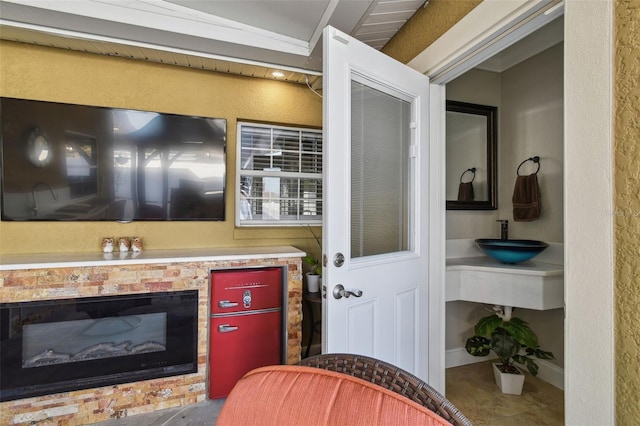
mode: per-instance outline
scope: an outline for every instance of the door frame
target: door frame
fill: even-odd
[[[613,424],[615,420],[614,250],[613,161],[613,73],[613,5],[611,0],[587,2],[576,0],[512,0],[508,2],[485,0],[429,47],[415,57],[408,65],[432,78],[435,83],[443,85],[494,54],[500,46],[507,46],[553,19],[555,14],[564,12],[564,128],[564,167],[565,331],[565,424]],[[584,182],[584,170],[598,170],[599,178],[590,180],[590,197],[579,198]],[[444,147],[444,133],[431,138],[432,143]],[[589,336],[597,335],[603,345],[589,345]],[[583,229],[597,229],[598,233],[587,233]],[[593,322],[594,312],[599,320]],[[439,108],[445,109],[443,100]]]

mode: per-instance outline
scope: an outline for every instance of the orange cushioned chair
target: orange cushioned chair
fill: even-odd
[[[435,389],[425,382],[407,371],[387,362],[367,356],[356,354],[334,353],[327,353],[306,358],[301,360],[298,365],[313,367],[337,372],[350,375],[380,386],[397,393],[429,409],[455,426],[471,426],[472,424],[453,404]]]
[[[452,424],[427,408],[393,391],[347,374],[312,367],[279,365],[258,368],[247,373],[235,386],[226,399],[215,426],[303,426],[307,425],[366,426],[388,425],[437,426]]]

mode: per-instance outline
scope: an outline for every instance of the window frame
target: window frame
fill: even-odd
[[[235,192],[235,226],[240,227],[287,227],[305,225],[317,226],[322,224],[322,214],[324,203],[322,196],[324,191],[323,182],[322,164],[323,158],[322,146],[324,142],[322,129],[307,126],[281,125],[239,120],[236,126],[236,169]],[[246,204],[243,205],[242,183],[244,177],[297,179],[317,180],[319,184],[321,197],[314,202],[320,202],[321,210],[320,214],[312,215],[298,214],[292,219],[290,215],[283,219],[266,219],[262,216],[258,219],[247,219],[242,217],[242,211],[246,209]],[[243,131],[245,127],[265,129],[270,132],[270,142],[273,147],[274,137],[274,131],[298,132],[298,149],[289,152],[298,152],[298,171],[282,171],[242,169],[243,149],[242,143],[243,137]],[[304,134],[315,134],[319,138],[321,150],[317,151],[303,151],[302,143]],[[311,153],[316,156],[319,165],[315,169],[315,173],[302,172],[303,160],[301,156],[305,153]],[[297,198],[285,199],[294,202],[304,200],[303,195]],[[255,149],[253,146],[245,149]],[[310,219],[305,219],[306,215]]]

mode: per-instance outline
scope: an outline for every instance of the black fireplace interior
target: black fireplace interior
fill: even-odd
[[[83,389],[197,372],[197,329],[198,291],[191,290],[174,292],[11,303],[0,303],[0,402],[67,391]]]

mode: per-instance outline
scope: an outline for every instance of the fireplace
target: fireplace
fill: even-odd
[[[197,372],[197,358],[198,290],[157,293],[11,303],[0,303],[0,402],[67,391],[84,389]]]

